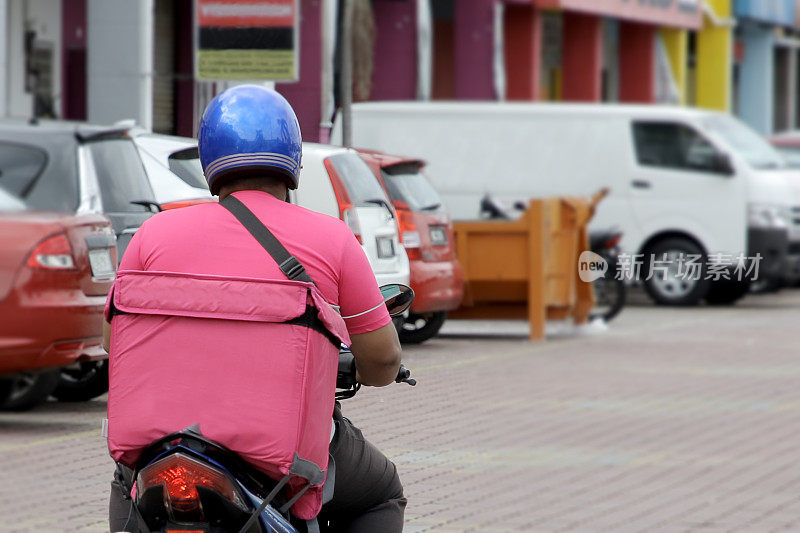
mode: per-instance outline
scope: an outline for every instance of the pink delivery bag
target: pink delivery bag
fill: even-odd
[[[106,317],[112,317],[108,406],[108,444],[112,459],[133,468],[142,450],[160,437],[197,425],[202,436],[223,445],[278,481],[291,473],[288,490],[292,495],[314,480],[310,487],[291,509],[298,518],[312,519],[321,509],[322,483],[328,465],[329,443],[337,371],[339,342],[350,344],[345,325],[338,313],[326,302],[312,283],[286,280],[268,280],[144,271],[119,271],[106,308]],[[304,477],[293,476],[297,472],[305,472]]]

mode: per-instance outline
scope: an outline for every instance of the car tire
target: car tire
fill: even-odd
[[[688,239],[675,237],[660,240],[646,250],[642,268],[641,276],[645,278],[644,287],[649,296],[659,305],[672,306],[695,306],[709,293],[710,281],[706,279],[706,255],[699,245]],[[697,279],[678,278],[676,274],[677,265],[669,267],[669,271],[662,276],[657,273],[651,276],[647,276],[651,269],[652,259],[660,260],[680,257],[680,253],[686,256],[699,255],[700,273]]]
[[[709,290],[705,298],[706,302],[710,305],[731,305],[746,295],[749,291],[750,285],[748,281],[728,280],[718,280],[711,283]]]
[[[10,384],[10,391],[7,391],[7,395],[0,408],[3,411],[25,411],[33,408],[42,403],[44,403],[57,386],[60,378],[60,370],[56,369],[43,372],[31,373],[22,374],[8,380]]]
[[[108,360],[107,360],[80,363],[80,369],[65,368],[61,370],[60,380],[52,395],[61,402],[81,402],[93,399],[108,391]]]
[[[411,313],[405,320],[398,333],[401,343],[412,344],[419,344],[437,335],[442,326],[445,321],[447,313],[442,311],[423,314],[417,314]]]

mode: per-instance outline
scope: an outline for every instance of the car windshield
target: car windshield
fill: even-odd
[[[348,152],[335,155],[327,158],[333,165],[347,190],[349,196],[354,205],[366,205],[378,203],[385,203],[388,207],[389,201],[383,189],[375,176],[366,163],[355,153]]]
[[[15,212],[22,211],[26,209],[26,207],[24,203],[5,191],[0,188],[0,212],[6,213],[9,212]]]
[[[188,148],[188,149],[177,151],[171,154],[168,159],[169,163],[169,168],[186,183],[193,187],[207,189],[208,187],[199,158],[198,148]]]
[[[783,155],[789,167],[795,169],[800,169],[800,147],[786,146],[776,146],[777,151],[782,155]]]
[[[103,140],[93,141],[88,144],[99,183],[104,209],[108,212],[149,212],[149,207],[133,203],[135,201],[154,202],[154,196],[144,169],[143,164],[132,140],[125,138],[114,138]]]
[[[737,120],[727,115],[720,114],[709,117],[703,121],[704,126],[724,140],[747,164],[756,169],[779,169],[786,168],[786,163],[779,153],[761,136]]]
[[[409,163],[387,167],[382,169],[383,178],[392,201],[400,201],[406,203],[412,211],[438,212],[443,210],[441,199],[436,191],[421,171],[418,163]]]

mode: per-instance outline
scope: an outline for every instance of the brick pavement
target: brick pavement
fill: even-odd
[[[643,306],[629,309],[601,335],[562,336],[541,344],[528,344],[522,323],[454,323],[446,326],[444,337],[406,350],[405,359],[419,380],[419,386],[366,390],[345,405],[345,413],[362,427],[366,435],[396,460],[409,496],[406,532],[507,531],[799,531],[800,523],[800,291],[784,291],[776,295],[751,297],[734,308],[663,309]],[[110,464],[98,427],[106,403],[98,401],[80,405],[49,404],[28,414],[0,414],[0,531],[103,531]]]

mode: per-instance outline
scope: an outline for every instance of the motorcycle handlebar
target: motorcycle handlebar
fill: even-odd
[[[358,385],[356,378],[356,368],[354,356],[349,350],[340,350],[339,359],[336,388],[339,389],[357,389]],[[415,386],[417,382],[411,376],[411,371],[401,364],[395,382],[398,383],[406,383],[411,386]]]

